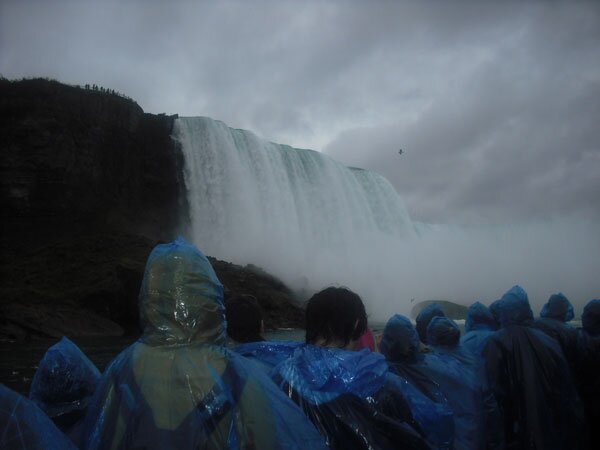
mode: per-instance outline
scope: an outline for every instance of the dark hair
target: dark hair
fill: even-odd
[[[357,340],[367,329],[367,318],[363,302],[357,294],[346,288],[340,287],[329,287],[311,296],[306,306],[306,343],[315,344],[319,339],[323,339],[326,345],[338,341],[345,346],[352,340]]]
[[[261,336],[262,314],[257,300],[253,295],[238,294],[233,296],[225,301],[225,312],[227,323],[227,333],[230,338],[240,343],[261,341],[265,339]]]

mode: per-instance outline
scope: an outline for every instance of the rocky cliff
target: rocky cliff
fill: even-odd
[[[170,139],[173,117],[145,114],[135,102],[117,95],[64,85],[57,82],[37,79],[17,82],[0,81],[0,145],[2,149],[1,188],[6,233],[2,236],[11,240],[11,232],[35,229],[40,238],[72,235],[74,229],[102,231],[115,228],[155,238],[170,236],[180,221],[183,203],[181,172],[182,156]]]
[[[111,335],[138,332],[137,295],[146,258],[155,243],[171,240],[186,229],[188,213],[182,172],[183,155],[170,136],[175,116],[147,114],[132,100],[108,91],[68,86],[52,80],[38,79],[15,81],[0,79],[0,193],[3,217],[0,241],[2,284],[0,288],[0,336],[17,337],[39,334],[52,336]],[[268,313],[280,309],[278,300],[288,304],[292,294],[269,277],[225,263],[218,263],[217,273],[224,281],[226,292],[250,291],[260,298],[261,292],[269,292],[263,306],[267,312],[267,325],[299,325],[302,311],[292,305],[274,315]]]

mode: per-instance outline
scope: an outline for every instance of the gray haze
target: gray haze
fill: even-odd
[[[192,2],[132,1],[122,2],[1,0],[0,5],[0,74],[8,78],[47,76],[71,84],[95,83],[128,94],[148,112],[213,117],[231,126],[248,129],[269,140],[323,151],[343,163],[376,171],[387,177],[404,199],[413,220],[452,223],[509,223],[569,216],[600,219],[600,2],[594,1],[405,1],[220,1]]]

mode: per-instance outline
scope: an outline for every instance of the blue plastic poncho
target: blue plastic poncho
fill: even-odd
[[[426,306],[420,311],[415,320],[416,324],[416,328],[419,338],[422,343],[427,343],[427,337],[426,333],[427,327],[432,318],[437,317],[445,317],[444,313],[440,306],[436,303],[433,303]]]
[[[380,350],[387,360],[391,371],[399,377],[399,388],[403,393],[409,404],[414,417],[424,431],[427,440],[432,448],[441,449],[453,449],[454,435],[454,415],[446,398],[440,389],[439,385],[423,372],[422,365],[426,356],[419,353],[419,339],[415,328],[407,317],[395,314],[386,324],[380,345]]]
[[[500,326],[500,313],[498,308],[499,308],[501,301],[501,299],[497,299],[490,304],[488,308],[494,319],[496,323],[496,328],[497,330]]]
[[[296,348],[306,344],[294,341],[258,341],[241,344],[233,348],[235,352],[262,365],[268,373],[274,367],[292,356]]]
[[[498,330],[498,324],[489,308],[480,302],[478,301],[469,306],[465,321],[465,332],[475,331],[480,329],[493,330]]]
[[[388,449],[400,447],[411,449],[425,449],[427,446],[421,436],[417,434],[413,428],[416,424],[404,399],[398,391],[386,385],[388,378],[388,366],[381,355],[366,350],[351,352],[339,349],[324,348],[306,344],[297,348],[292,356],[273,369],[272,374],[274,380],[293,399],[301,406],[305,413],[326,438],[329,447],[335,449]]]
[[[517,285],[515,285],[505,293],[497,304],[496,309],[499,319],[500,326],[505,328],[511,325],[531,325],[533,321],[533,313],[530,306],[527,294],[523,288]]]
[[[600,448],[600,442],[600,400],[600,299],[593,299],[585,307],[582,316],[582,328],[578,334],[577,358],[574,371],[579,392],[584,404],[584,408],[589,432],[589,448]]]
[[[538,330],[530,327],[532,315],[526,292],[516,285],[502,297],[499,307],[500,318],[503,328],[491,336],[483,352],[490,384],[503,414],[505,440],[507,448],[534,449],[574,449],[581,448],[583,421],[580,402],[565,358],[557,342]]]
[[[574,313],[572,305],[568,299],[561,293],[551,295],[547,303],[543,307],[541,311],[540,316],[544,318],[548,318],[558,320],[562,322],[568,322],[574,319]]]
[[[458,345],[460,338],[460,330],[457,324],[452,320],[447,317],[433,317],[428,326],[426,333],[427,339],[427,343],[432,346],[454,347]]]
[[[434,317],[427,328],[427,336],[429,345],[433,353],[432,357],[438,358],[436,364],[431,366],[431,375],[440,385],[454,411],[456,431],[455,444],[455,449],[469,449],[502,448],[503,444],[501,428],[498,422],[500,418],[497,405],[493,396],[487,385],[487,380],[480,360],[472,353],[460,345],[460,330],[455,322],[445,317]]]
[[[68,434],[75,443],[79,446],[81,430],[80,426],[85,414],[88,402],[94,393],[100,377],[100,372],[96,367],[75,344],[64,336],[58,343],[50,347],[41,360],[32,381],[29,396],[54,422],[62,431]]]
[[[27,450],[75,450],[76,448],[73,444],[35,404],[28,399],[0,384],[0,449]]]
[[[262,370],[226,348],[226,328],[223,300],[223,288],[206,257],[194,247],[179,239],[172,243],[155,247],[148,259],[140,292],[140,314],[144,330],[141,338],[115,358],[103,375],[98,389],[90,405],[86,419],[86,449],[118,448],[177,449],[211,448],[218,449],[258,448],[262,449],[305,448],[323,448],[324,440],[296,406],[271,381]]]
[[[561,347],[569,364],[573,365],[575,361],[577,349],[577,330],[573,327],[564,322],[572,321],[574,316],[573,307],[567,298],[562,293],[551,295],[548,301],[543,307],[540,314],[541,317],[535,320],[533,326],[542,331],[557,341]]]
[[[585,332],[592,336],[596,336],[600,335],[600,299],[594,299],[589,302],[584,308],[582,316],[582,327]]]
[[[465,332],[460,341],[461,345],[465,347],[475,355],[480,356],[488,338],[494,333],[497,328],[497,323],[491,312],[486,306],[479,302],[476,302],[469,306],[465,322]]]

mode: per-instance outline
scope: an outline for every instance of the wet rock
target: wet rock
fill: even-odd
[[[47,79],[12,81],[0,78],[0,197],[3,215],[0,243],[0,272],[3,281],[0,285],[0,338],[22,339],[30,335],[56,336],[139,335],[138,294],[147,257],[156,244],[173,240],[190,226],[183,176],[183,153],[171,136],[175,116],[146,114],[132,99],[109,92],[69,86]],[[302,326],[303,314],[289,290],[279,281],[254,266],[244,267],[213,260],[217,274],[225,286],[226,294],[248,293],[256,296],[264,310],[267,328]]]

